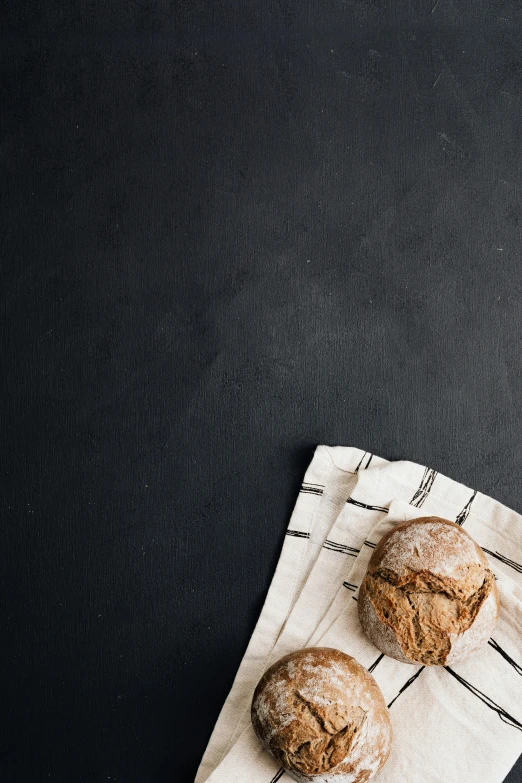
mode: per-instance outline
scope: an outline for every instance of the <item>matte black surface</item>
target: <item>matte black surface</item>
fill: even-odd
[[[329,0],[322,2],[227,0],[96,0],[9,2],[2,13],[1,232],[3,355],[1,376],[5,418],[2,425],[2,719],[0,770],[1,782],[139,783],[191,781],[266,594],[304,469],[318,443],[358,445],[388,458],[419,460],[522,511],[520,423],[522,284],[521,249],[522,8],[517,0]],[[509,780],[522,781],[522,764]]]

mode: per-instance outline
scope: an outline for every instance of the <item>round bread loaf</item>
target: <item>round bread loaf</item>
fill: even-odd
[[[338,650],[329,648],[308,648],[285,656],[268,669],[258,684],[253,697],[251,712],[253,727],[261,742],[294,780],[318,783],[362,783],[369,780],[387,760],[391,744],[391,726],[387,708],[382,694],[374,679],[356,660]]]
[[[453,522],[437,517],[423,517],[400,524],[384,536],[375,548],[359,591],[358,610],[361,623],[366,633],[377,648],[387,655],[404,662],[428,665],[445,665],[464,660],[488,640],[496,624],[499,607],[499,598],[494,576],[483,552],[467,532]]]

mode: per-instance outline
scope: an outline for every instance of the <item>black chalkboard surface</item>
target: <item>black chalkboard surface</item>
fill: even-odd
[[[91,0],[7,1],[1,30],[2,388],[2,704],[0,778],[4,782],[45,781],[92,783],[191,782],[255,623],[273,572],[302,475],[317,443],[354,445],[392,459],[417,460],[522,511],[520,421],[522,284],[521,233],[522,6],[514,0],[330,0],[316,4],[291,0]],[[507,780],[522,782],[521,762]]]

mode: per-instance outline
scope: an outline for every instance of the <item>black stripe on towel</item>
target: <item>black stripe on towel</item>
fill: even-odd
[[[360,550],[329,540],[326,540],[322,547],[327,549],[356,557]]]
[[[308,539],[310,538],[310,533],[303,532],[290,529],[286,531],[286,535],[289,536]]]
[[[388,513],[388,509],[384,507],[376,506],[363,503],[354,499],[354,498],[350,497],[346,502],[348,503],[367,510],[381,511],[382,512]]]
[[[487,643],[494,648],[514,669],[518,674],[522,676],[522,667],[513,660],[500,646],[495,640],[491,638]]]
[[[367,453],[366,450],[363,455],[354,472],[357,473],[358,473],[362,463]]]
[[[387,706],[389,709],[396,700],[406,689],[410,687],[413,683],[419,676],[425,668],[425,666],[422,666],[402,687],[397,694]]]
[[[482,546],[483,551],[507,565],[514,569],[514,570],[522,574],[522,565],[514,561],[509,559],[503,555],[498,552],[493,552],[483,547]]]
[[[438,472],[432,469],[425,468],[422,480],[410,503],[410,505],[417,507],[421,507],[430,492]]]
[[[305,493],[317,495],[322,496],[324,489],[324,485],[318,485],[307,483],[303,483],[300,490],[301,493]]]
[[[384,654],[381,654],[368,669],[368,670],[370,673],[374,671],[376,667],[382,659],[384,656]]]
[[[469,514],[471,506],[477,494],[477,491],[474,491],[471,497],[460,513],[458,515],[455,520],[456,524],[462,526],[466,520]]]
[[[358,586],[352,583],[346,581],[344,582],[343,583],[344,588],[345,587],[349,590],[354,592],[356,591]]]
[[[498,715],[503,722],[514,727],[521,731],[522,731],[522,724],[508,713],[485,694],[480,691],[474,686],[469,683],[448,666],[444,669],[449,673],[460,683],[484,703],[485,705],[498,714]]]

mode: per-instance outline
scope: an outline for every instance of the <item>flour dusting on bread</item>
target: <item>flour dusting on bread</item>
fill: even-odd
[[[326,648],[316,648],[296,652],[276,663],[265,674],[256,689],[252,704],[252,719],[255,731],[265,746],[295,780],[322,783],[364,783],[380,768],[388,756],[391,742],[391,728],[386,706],[380,691],[372,676],[352,658],[337,650]]]
[[[358,610],[362,626],[373,643],[384,653],[401,661],[426,665],[442,665],[464,659],[487,641],[496,623],[499,601],[495,580],[483,551],[463,529],[450,521],[435,517],[423,517],[400,524],[383,537],[374,551],[359,591]]]

